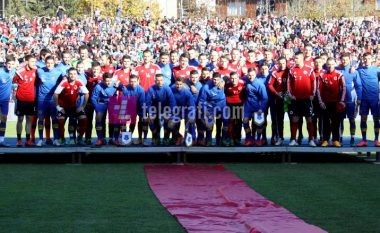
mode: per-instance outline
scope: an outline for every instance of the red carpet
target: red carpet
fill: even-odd
[[[315,226],[306,223],[284,208],[268,200],[253,190],[243,181],[234,174],[228,171],[221,165],[216,166],[194,165],[146,165],[145,169],[150,187],[153,191],[161,203],[171,214],[175,216],[182,225],[189,232],[206,233],[241,233],[245,232],[254,233],[274,232],[279,233],[319,233],[325,231]]]

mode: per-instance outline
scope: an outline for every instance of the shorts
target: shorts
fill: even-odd
[[[49,102],[45,101],[39,101],[37,104],[37,116],[39,117],[56,116],[57,112],[55,103],[52,101]]]
[[[356,118],[355,117],[357,109],[357,105],[353,102],[348,102],[350,103],[346,103],[346,109],[345,107],[344,117],[346,117],[350,119]]]
[[[22,116],[26,115],[28,116],[32,116],[36,115],[35,102],[26,102],[18,100],[16,102],[15,114],[18,116]]]
[[[2,116],[3,115],[8,115],[9,109],[9,101],[3,101],[1,102],[0,103],[0,107]]]
[[[261,109],[257,108],[253,108],[248,106],[245,106],[244,109],[244,119],[253,119],[254,115],[254,112],[257,112]]]
[[[309,99],[303,99],[301,100],[292,100],[290,105],[289,108],[289,113],[290,117],[296,116],[300,117],[304,117],[309,118],[307,117],[312,117],[314,112],[313,111],[313,105],[311,100]]]
[[[376,117],[379,116],[379,104],[377,100],[375,101],[367,100],[363,100],[361,101],[360,110],[360,115],[369,115],[369,109],[371,112],[372,116]]]
[[[105,103],[101,104],[97,103],[98,104],[94,104],[94,108],[96,112],[100,112],[105,113],[107,110],[108,106],[109,105]]]
[[[78,118],[82,116],[86,116],[85,111],[83,110],[77,113],[76,110],[76,108],[70,108],[68,109],[64,109],[64,113],[60,111],[57,112],[57,117],[59,118],[63,117],[68,118],[66,117],[73,118]]]

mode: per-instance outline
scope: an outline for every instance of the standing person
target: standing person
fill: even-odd
[[[109,98],[115,95],[117,89],[112,83],[112,74],[108,73],[102,73],[103,81],[97,84],[92,92],[91,101],[94,107],[96,114],[95,118],[96,124],[96,128],[97,138],[96,146],[100,146],[104,145],[103,140],[105,136],[103,128],[105,117],[108,108]],[[112,137],[110,134],[110,138],[114,137],[112,129]],[[116,145],[118,145],[118,141],[116,141]],[[111,128],[111,124],[109,124],[110,129]]]
[[[161,144],[160,131],[161,127],[164,126],[164,141],[168,141],[170,133],[168,126],[168,122],[172,114],[172,111],[175,106],[175,99],[171,90],[169,86],[164,85],[163,74],[157,74],[155,80],[155,84],[150,87],[147,92],[146,97],[146,110],[148,110],[148,118],[149,124],[152,134],[152,145],[157,146]]]
[[[304,63],[304,55],[300,52],[295,54],[295,65],[289,72],[289,76],[287,81],[288,91],[289,96],[291,99],[291,103],[289,107],[289,113],[291,120],[291,140],[288,146],[297,146],[298,144],[296,141],[296,136],[300,117],[305,117],[307,122],[307,127],[309,135],[309,146],[314,147],[316,146],[314,139],[314,127],[312,122],[313,110],[312,102],[315,96],[316,88],[316,81],[314,72],[312,67],[306,66]]]
[[[161,68],[157,65],[152,63],[152,57],[153,59],[152,52],[149,50],[145,50],[143,53],[143,64],[136,67],[135,71],[139,78],[139,83],[143,88],[145,92],[147,92],[149,88],[155,84],[155,78],[157,74],[161,74]],[[138,137],[139,139],[138,144],[142,144],[143,127],[143,123],[139,120],[138,127]],[[147,128],[144,129],[147,130]]]
[[[320,107],[319,101],[319,97],[317,96],[313,101],[313,108],[314,114],[312,118],[313,118],[314,132],[314,138],[317,139],[317,134],[318,132],[320,137],[317,145],[321,145],[323,141],[323,136],[322,127],[323,129],[322,122],[322,111]],[[325,64],[322,58],[317,56],[314,60],[314,70],[315,76],[318,82],[318,80],[319,76],[323,74],[325,71],[323,68],[324,64]],[[316,94],[318,95],[318,91]],[[303,128],[299,129],[302,130],[302,129]]]
[[[379,147],[380,145],[379,140],[378,142],[380,124],[379,123],[379,86],[378,75],[380,71],[380,68],[372,65],[372,55],[369,53],[365,53],[363,57],[364,59],[363,66],[359,67],[357,71],[358,71],[361,80],[362,86],[362,100],[360,104],[361,125],[362,139],[357,145],[359,147],[364,147],[368,145],[367,140],[366,134],[367,128],[367,117],[370,110],[373,117],[374,125],[374,131],[375,135],[374,146]]]
[[[190,85],[193,99],[195,106],[198,106],[199,98],[199,94],[203,86],[199,79],[200,79],[199,71],[196,70],[192,70],[190,74],[189,87]],[[200,116],[199,111],[196,111],[195,114],[196,114],[196,118],[197,140],[197,145],[205,146],[205,142],[204,138],[205,128]],[[204,68],[207,69],[209,68]]]
[[[189,54],[185,53],[182,53],[179,59],[179,65],[174,67],[173,68],[173,76],[172,80],[176,80],[179,78],[183,78],[188,79],[190,78],[190,74],[192,70],[197,70],[197,68],[193,66],[189,65]]]
[[[83,137],[86,129],[87,121],[86,115],[84,110],[88,100],[89,96],[88,91],[81,81],[77,80],[78,71],[74,68],[70,68],[68,71],[68,78],[60,83],[56,89],[54,93],[54,100],[56,105],[58,122],[59,122],[59,133],[61,141],[65,141],[64,138],[64,128],[65,122],[68,117],[78,120],[77,126],[78,124],[79,134],[77,140],[77,145],[84,145]],[[84,99],[82,105],[78,106],[77,100],[81,94],[84,95]],[[70,134],[70,139],[73,139],[73,134]],[[58,146],[61,144],[55,144]]]
[[[272,120],[272,134],[273,132],[277,135],[275,137],[276,139],[275,146],[279,146],[283,145],[284,139],[283,130],[284,132],[284,97],[287,91],[287,80],[289,73],[287,66],[287,62],[284,56],[278,59],[278,69],[272,72],[272,74],[268,84],[268,90],[272,93],[274,100],[273,107],[276,109],[272,111],[276,114],[271,114]]]
[[[15,75],[16,72],[14,66],[15,68],[15,58],[13,55],[9,55],[5,57],[5,66],[0,68],[0,111],[1,109],[0,118],[0,147],[7,147],[11,146],[4,141],[4,140],[6,129],[8,110],[9,112],[9,105],[10,99],[12,92],[12,80]]]
[[[358,112],[358,108],[361,102],[362,96],[362,84],[358,71],[353,71],[352,73],[351,58],[350,54],[343,54],[341,58],[342,64],[335,69],[340,72],[341,72],[344,78],[346,85],[346,95],[345,102],[346,106],[343,118],[341,124],[341,136],[344,131],[343,124],[344,126],[344,119],[346,116],[349,120],[350,128],[350,145],[355,147],[355,142],[356,124],[355,119]]]
[[[21,133],[22,135],[22,125],[25,115],[26,117],[26,123],[25,127],[26,135],[26,141],[25,146],[32,147],[36,145],[31,139],[30,135],[31,131],[31,125],[33,117],[35,114],[35,82],[37,75],[36,58],[30,54],[25,57],[26,62],[26,66],[18,70],[17,70],[16,74],[13,79],[13,83],[17,84],[16,99],[16,115],[18,116],[17,127],[17,145],[18,147],[22,146]]]
[[[92,92],[97,84],[101,82],[103,80],[100,63],[96,61],[95,60],[92,64],[92,71],[87,74],[87,86],[86,86],[89,93],[89,96],[92,96]],[[91,141],[92,136],[93,122],[94,111],[95,111],[92,101],[89,101],[89,103],[85,105],[85,111],[87,119],[86,124],[87,122],[85,137],[85,143],[88,145],[92,145],[92,139]]]
[[[165,85],[171,85],[172,81],[172,68],[170,67],[169,60],[169,54],[164,52],[160,54],[160,61],[158,65],[161,69],[161,73],[163,74],[164,78]]]
[[[147,139],[148,127],[146,116],[143,115],[143,107],[145,103],[145,93],[143,89],[139,84],[139,79],[137,75],[132,74],[130,77],[128,85],[123,85],[119,82],[119,87],[118,89],[122,91],[123,96],[132,97],[136,98],[136,112],[139,117],[139,124],[141,124],[144,132],[143,139],[139,138],[143,145],[148,145]],[[136,123],[130,124],[129,132],[133,135],[135,128]],[[117,128],[118,127],[115,127],[114,136],[115,140],[119,138],[119,132]],[[119,125],[118,128],[121,129],[121,132],[126,132],[126,125]],[[136,119],[133,121],[136,122]]]
[[[54,57],[48,56],[45,61],[46,67],[37,70],[37,99],[37,108],[38,124],[39,140],[36,145],[40,147],[43,145],[43,136],[44,120],[48,119],[49,123],[51,118],[53,125],[53,134],[54,138],[53,145],[57,145],[58,139],[58,121],[56,117],[56,108],[53,96],[55,90],[58,85],[61,78],[61,71],[57,68],[54,67]]]
[[[239,146],[241,143],[242,120],[243,118],[243,103],[245,95],[245,83],[239,76],[237,72],[232,72],[230,75],[230,80],[226,83],[225,90],[226,100],[229,111],[231,115],[228,124],[228,135],[231,145]]]
[[[228,119],[226,115],[226,97],[224,92],[224,88],[220,89],[218,86],[222,80],[222,76],[218,73],[213,73],[212,82],[209,82],[204,85],[199,95],[199,105],[201,108],[205,126],[206,126],[206,146],[212,146],[212,135],[215,119],[221,121],[221,137],[217,134],[217,140],[221,141],[221,145],[226,146],[230,145],[228,141],[226,140],[227,136],[228,124]]]
[[[114,72],[113,76],[113,80],[114,82],[118,82],[123,85],[125,86],[129,84],[131,74],[132,74],[134,70],[133,69],[131,65],[132,61],[130,56],[128,55],[124,55],[122,58],[122,68],[119,69]]]
[[[267,91],[265,85],[261,81],[256,78],[256,70],[253,68],[249,68],[247,72],[248,73],[248,77],[246,85],[246,89],[247,97],[244,103],[244,113],[243,124],[246,136],[244,144],[246,146],[251,146],[255,145],[258,146],[262,146],[261,136],[263,129],[263,125],[257,125],[253,118],[254,112],[263,113],[267,105],[268,101]],[[252,120],[252,130],[250,127],[249,121]]]
[[[329,144],[329,139],[332,132],[332,145],[335,147],[341,147],[340,139],[340,135],[339,131],[341,119],[341,109],[343,112],[346,91],[346,87],[343,75],[339,72],[335,70],[335,62],[334,58],[328,58],[327,63],[327,71],[321,74],[318,79],[318,97],[320,106],[322,110],[323,124],[323,140],[322,147],[327,147]]]
[[[178,78],[175,80],[175,84],[171,88],[176,104],[176,108],[173,112],[173,115],[169,121],[169,127],[173,134],[173,138],[176,139],[176,145],[178,146],[182,145],[182,141],[184,137],[188,136],[184,134],[183,137],[179,132],[181,120],[184,119],[187,130],[191,135],[193,140],[192,145],[194,145],[196,141],[195,128],[195,103],[193,97],[189,89],[184,87],[184,78]],[[168,145],[169,141],[165,142],[164,140],[164,145]]]
[[[93,59],[89,58],[89,49],[86,45],[82,45],[78,48],[79,58],[77,59],[73,59],[71,63],[72,67],[76,67],[78,62],[80,62],[81,61],[84,65],[85,71],[91,71],[92,65],[92,60]]]

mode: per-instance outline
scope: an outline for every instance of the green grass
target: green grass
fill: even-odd
[[[255,190],[276,203],[281,205],[308,222],[316,225],[330,232],[339,233],[356,232],[367,233],[380,231],[380,210],[379,206],[380,202],[380,188],[378,180],[380,176],[380,171],[379,167],[368,164],[307,164],[289,165],[267,164],[233,164],[225,166],[244,180]]]
[[[0,165],[0,232],[55,232],[129,232],[133,233],[158,232],[169,232],[173,233],[184,232],[180,226],[159,203],[149,188],[143,170],[143,165],[84,165],[80,166],[64,165]]]
[[[70,165],[38,165],[0,164],[0,232],[106,232],[136,232],[175,233],[184,231],[179,224],[159,203],[149,188],[145,177],[142,164],[112,164]],[[380,187],[377,180],[380,175],[379,167],[368,164],[302,164],[294,165],[272,164],[229,164],[225,166],[237,174],[255,190],[271,200],[283,206],[304,220],[331,232],[379,232],[380,226]]]
[[[16,137],[16,122],[8,122],[7,125],[6,133],[6,137]],[[374,129],[373,122],[374,121],[368,121],[368,124],[367,129],[368,127],[367,135],[368,139],[372,140],[374,136],[373,127]],[[290,136],[290,130],[289,123],[285,121],[284,128],[284,134],[285,138],[289,138]],[[360,127],[360,123],[358,120],[356,123],[357,130],[356,131],[356,137],[360,138],[361,136]],[[349,124],[347,120],[345,122],[345,129],[344,136],[349,136]],[[308,136],[307,132],[305,122],[304,125],[303,130],[303,134],[306,138],[307,134]],[[269,136],[270,134],[271,136],[271,127],[269,123],[267,130]],[[92,134],[94,138],[96,135],[95,126]],[[137,128],[134,133],[133,137],[137,137]],[[151,137],[150,130],[149,131],[148,137]],[[25,134],[24,128],[23,127],[23,137]],[[182,132],[184,128],[182,124],[181,128]],[[36,132],[36,136],[38,137],[38,132]],[[67,131],[67,125],[66,126],[66,131]],[[66,136],[68,136],[67,132],[66,133]],[[107,132],[107,137],[108,135],[108,130]]]

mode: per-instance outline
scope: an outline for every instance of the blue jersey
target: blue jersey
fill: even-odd
[[[364,67],[359,67],[357,71],[358,71],[361,80],[362,86],[362,100],[367,100],[377,102],[379,99],[379,86],[378,73],[380,72],[380,68],[379,67],[369,66],[371,67],[366,67],[362,66]]]
[[[199,97],[199,103],[202,107],[211,108],[218,107],[222,107],[226,106],[226,99],[224,91],[224,87],[223,89],[219,89],[213,82],[207,82],[203,87],[200,92]]]
[[[91,100],[93,104],[95,107],[95,109],[97,105],[107,105],[109,102],[109,98],[115,94],[117,89],[113,86],[108,86],[104,83],[102,82],[98,84],[94,87],[91,97]]]
[[[85,87],[87,84],[87,77],[85,73],[78,73],[77,80],[81,81]]]
[[[44,61],[43,60],[39,60],[34,64],[38,67],[36,68],[42,68],[46,67],[46,65]]]
[[[168,106],[170,107],[170,110],[172,110],[176,104],[175,99],[172,92],[170,87],[164,85],[164,86],[160,88],[156,85],[152,85],[148,90],[146,96],[146,105],[150,114],[152,113],[150,107],[153,106],[157,108],[155,110],[157,115],[158,112],[156,111],[161,110],[165,107]],[[162,109],[157,109],[160,107]]]
[[[335,69],[340,72],[341,72],[344,77],[346,85],[346,94],[345,101],[348,103],[355,102],[356,99],[361,101],[362,97],[362,85],[360,77],[358,72],[356,71],[352,73],[350,72],[351,66],[345,66],[347,67],[340,66]]]
[[[37,72],[38,83],[37,90],[37,100],[40,102],[45,102],[45,101],[49,102],[53,101],[53,98],[54,92],[56,88],[60,82],[61,73],[59,69],[54,68],[50,70],[47,69],[47,67],[43,67],[45,68],[38,69]]]
[[[143,88],[139,85],[138,85],[134,88],[130,85],[125,86],[121,85],[120,85],[123,95],[126,96],[132,97],[132,96],[136,97],[136,101],[137,113],[139,116],[142,116],[143,112],[143,106],[145,102],[145,93]]]
[[[70,64],[65,64],[62,62],[56,66],[57,69],[61,71],[61,75],[64,76],[68,75],[67,74],[68,69],[72,67],[71,66]]]
[[[191,66],[198,67],[199,65],[199,63],[197,59],[193,58],[194,59],[190,59],[189,62],[189,66]]]
[[[186,112],[187,116],[195,117],[195,103],[191,92],[189,89],[182,87],[179,91],[176,87],[172,87],[172,91],[176,102],[176,106],[179,107],[187,107]],[[180,112],[179,114],[183,113],[182,112],[182,108]]]
[[[159,63],[161,64],[158,64],[161,69],[161,72],[164,78],[164,84],[167,85],[171,85],[172,81],[172,70],[169,64],[166,64],[166,65]]]
[[[191,92],[193,99],[196,105],[197,103],[198,105],[199,95],[199,94],[203,86],[202,83],[198,82],[194,85],[192,82],[191,84],[195,86],[195,87],[197,90],[197,92],[195,93]]]
[[[12,90],[12,84],[13,78],[15,75],[16,70],[14,69],[10,71],[5,68],[7,67],[1,67],[0,70],[0,102],[9,101],[10,99],[11,94]]]
[[[264,84],[265,87],[268,87],[268,84],[271,77],[271,74],[267,75],[269,76],[259,75],[255,78],[260,81]],[[249,79],[247,78],[245,79],[244,80],[244,81],[248,81],[249,83]]]
[[[248,108],[260,110],[264,111],[267,105],[268,101],[268,97],[266,88],[262,82],[256,78],[253,82],[250,81],[246,82],[246,100],[244,103],[244,108]]]

